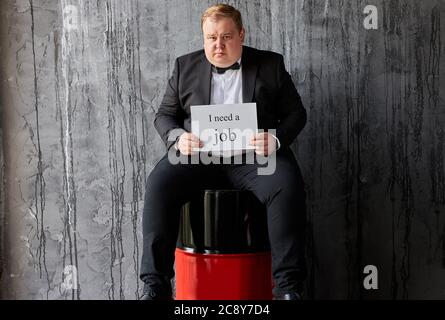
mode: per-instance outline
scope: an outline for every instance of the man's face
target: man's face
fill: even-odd
[[[218,67],[226,67],[230,66],[240,58],[242,53],[242,46],[244,39],[244,30],[238,30],[234,21],[230,18],[217,18],[217,19],[210,17],[205,20],[203,24],[204,48],[206,56],[210,63]]]

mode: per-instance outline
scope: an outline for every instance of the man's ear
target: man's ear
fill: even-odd
[[[245,31],[243,27],[240,31],[240,37],[242,42],[244,42]]]

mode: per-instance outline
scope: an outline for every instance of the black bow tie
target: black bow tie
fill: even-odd
[[[234,63],[234,64],[228,67],[223,67],[225,68],[213,66],[213,69],[219,74],[223,74],[228,70],[239,70],[240,68],[240,64],[237,62]]]

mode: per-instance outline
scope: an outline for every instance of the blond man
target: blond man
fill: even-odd
[[[306,123],[306,112],[281,55],[244,46],[245,33],[240,12],[231,6],[221,4],[209,8],[203,13],[201,21],[204,49],[177,58],[172,75],[168,82],[165,94],[154,121],[155,127],[166,145],[168,151],[175,151],[188,157],[203,144],[191,131],[190,105],[231,104],[253,102],[257,103],[258,128],[266,130],[250,140],[258,156],[276,156],[276,169],[272,175],[257,175],[257,164],[219,165],[187,164],[171,164],[166,155],[160,160],[150,174],[147,180],[143,220],[143,252],[140,279],[145,282],[143,300],[170,299],[172,294],[170,281],[174,275],[174,251],[178,233],[180,207],[189,200],[193,192],[215,187],[216,177],[224,176],[234,188],[251,191],[265,206],[267,210],[269,237],[272,255],[272,268],[274,284],[274,295],[276,299],[291,300],[300,299],[306,273],[304,255],[304,233],[306,212],[304,183],[297,163],[289,147]]]

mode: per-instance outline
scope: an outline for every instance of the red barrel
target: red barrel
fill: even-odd
[[[176,279],[176,300],[272,300],[271,258],[269,242],[267,232],[267,218],[265,210],[261,203],[249,192],[236,190],[207,190],[184,206],[181,215],[180,230],[175,257]]]

